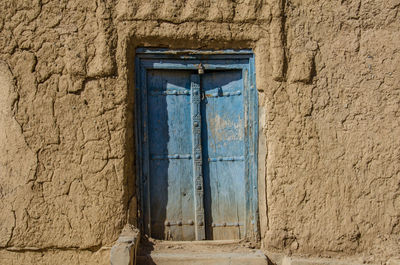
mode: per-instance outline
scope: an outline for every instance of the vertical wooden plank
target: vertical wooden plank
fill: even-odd
[[[256,88],[255,64],[255,60],[254,55],[251,55],[249,59],[249,76],[248,80],[249,84],[250,96],[248,100],[249,110],[249,119],[252,124],[252,134],[250,135],[249,148],[252,155],[251,165],[251,171],[249,172],[249,176],[252,180],[253,185],[252,189],[253,189],[251,200],[252,208],[253,235],[251,239],[256,241],[260,240],[259,223],[258,192],[258,131],[258,92]]]
[[[193,141],[192,145],[193,163],[193,172],[194,190],[195,198],[194,196],[195,208],[195,220],[196,240],[205,240],[205,227],[204,208],[203,204],[204,190],[203,184],[202,163],[203,165],[202,156],[201,133],[201,121],[200,102],[201,98],[200,87],[200,75],[191,75],[191,109],[192,131],[192,137]]]
[[[135,168],[136,176],[136,194],[141,196],[138,199],[138,203],[140,206],[139,210],[140,214],[138,214],[138,226],[141,231],[144,231],[144,227],[143,218],[140,218],[140,215],[143,214],[144,206],[144,200],[142,192],[143,188],[142,187],[143,182],[142,177],[142,166],[143,162],[142,155],[142,131],[141,127],[142,123],[141,105],[140,104],[142,101],[140,97],[140,92],[144,88],[142,88],[140,80],[141,80],[140,75],[141,71],[140,62],[140,58],[138,55],[135,59],[135,69],[136,67],[135,76],[135,87],[134,96],[135,96],[134,100],[135,114],[134,118],[136,118],[135,131],[135,145],[136,151],[135,160],[136,164]]]
[[[141,71],[141,80],[143,89],[142,91],[142,109],[143,117],[142,130],[143,134],[141,139],[143,143],[143,157],[142,155],[143,163],[143,172],[142,172],[144,192],[146,194],[144,195],[146,202],[146,212],[144,213],[145,225],[145,231],[151,236],[151,216],[150,207],[151,203],[150,188],[149,165],[149,153],[148,130],[148,112],[147,91],[148,93],[147,84],[147,73],[146,69],[142,68]]]
[[[249,101],[249,88],[248,71],[247,67],[242,69],[243,85],[244,109],[245,115],[244,123],[245,135],[248,136],[244,139],[245,141],[245,170],[246,178],[245,185],[246,189],[245,190],[246,194],[245,199],[246,197],[245,228],[245,237],[250,239],[252,232],[252,221],[253,223],[252,214],[252,204],[251,206],[252,198],[252,179],[250,174],[251,170],[250,168],[251,160],[251,152],[249,149],[249,143],[251,140],[251,126],[249,116],[249,108],[250,110]]]

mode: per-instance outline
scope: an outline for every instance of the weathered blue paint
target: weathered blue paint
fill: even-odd
[[[188,240],[194,238],[195,231],[193,226],[188,225],[174,226],[165,226],[165,222],[185,222],[196,219],[193,210],[194,196],[192,159],[153,159],[162,156],[185,157],[192,152],[192,144],[190,114],[191,110],[190,103],[190,96],[185,94],[175,95],[168,93],[152,93],[150,92],[174,91],[184,91],[191,88],[191,71],[182,71],[148,70],[146,74],[148,95],[147,100],[149,153],[152,158],[149,162],[149,190],[150,194],[149,217],[151,229],[151,235],[156,238],[164,238],[174,240]]]
[[[258,238],[257,165],[257,92],[255,87],[254,56],[250,50],[236,51],[203,51],[183,50],[179,51],[147,49],[137,49],[136,68],[136,81],[138,105],[137,112],[137,127],[138,173],[140,177],[140,187],[144,233],[160,239],[177,240],[228,239],[249,238],[254,240]],[[200,64],[205,68],[205,73],[201,75],[196,74]]]
[[[202,109],[203,125],[202,140],[204,157],[208,162],[213,161],[204,165],[205,196],[204,201],[206,213],[207,234],[207,238],[212,239],[242,239],[245,233],[244,227],[236,226],[211,226],[212,223],[244,223],[246,218],[246,185],[245,164],[243,160],[231,160],[232,157],[245,157],[245,131],[244,96],[226,97],[210,97],[207,95],[229,93],[238,91],[242,92],[244,87],[242,73],[239,69],[233,71],[217,71],[204,74],[202,80],[202,88],[205,94],[205,98],[202,102]],[[214,160],[215,156],[223,159]]]

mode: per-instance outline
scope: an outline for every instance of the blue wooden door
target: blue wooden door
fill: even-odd
[[[242,71],[217,71],[203,74],[202,79],[203,99],[201,103],[202,113],[202,138],[204,169],[205,196],[204,201],[206,217],[207,239],[241,239],[244,235],[246,201],[245,160],[244,121],[243,86]]]
[[[216,59],[208,59],[208,55],[196,54],[191,51],[190,59],[185,55],[163,54],[158,51],[145,50],[137,61],[138,69],[137,82],[139,103],[138,128],[138,172],[141,177],[142,208],[143,226],[145,234],[157,239],[170,240],[217,240],[250,238],[257,239],[258,232],[257,228],[256,151],[257,112],[256,95],[253,70],[250,63],[255,63],[251,53],[237,54],[239,59],[226,59],[218,53]],[[199,74],[198,68],[201,63],[207,68],[204,74]]]
[[[149,230],[153,238],[172,240],[194,240],[196,236],[196,227],[194,183],[193,148],[191,112],[191,96],[192,76],[190,71],[152,70],[147,73],[147,120],[148,126],[147,130],[148,136],[148,172],[150,177],[147,219],[150,225]],[[194,86],[199,87],[198,78],[193,76]]]

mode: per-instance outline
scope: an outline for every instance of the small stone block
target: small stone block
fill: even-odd
[[[140,237],[140,233],[138,229],[131,225],[127,224],[124,228],[120,236],[117,241],[114,245],[111,250],[110,257],[110,265],[134,265],[136,260],[136,253]]]

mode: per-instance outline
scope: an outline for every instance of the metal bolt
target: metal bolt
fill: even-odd
[[[200,157],[200,154],[196,154],[195,158],[196,156],[196,159],[200,159],[201,155]]]
[[[165,221],[165,226],[170,226],[170,222],[169,221]]]
[[[194,221],[193,220],[189,220],[189,225],[194,225]]]
[[[182,221],[178,221],[177,225],[178,223],[178,226],[182,226]]]
[[[199,125],[199,124],[196,120],[194,123],[195,128],[196,127],[200,126]]]
[[[199,221],[198,224],[199,226],[203,226],[203,221]]]

